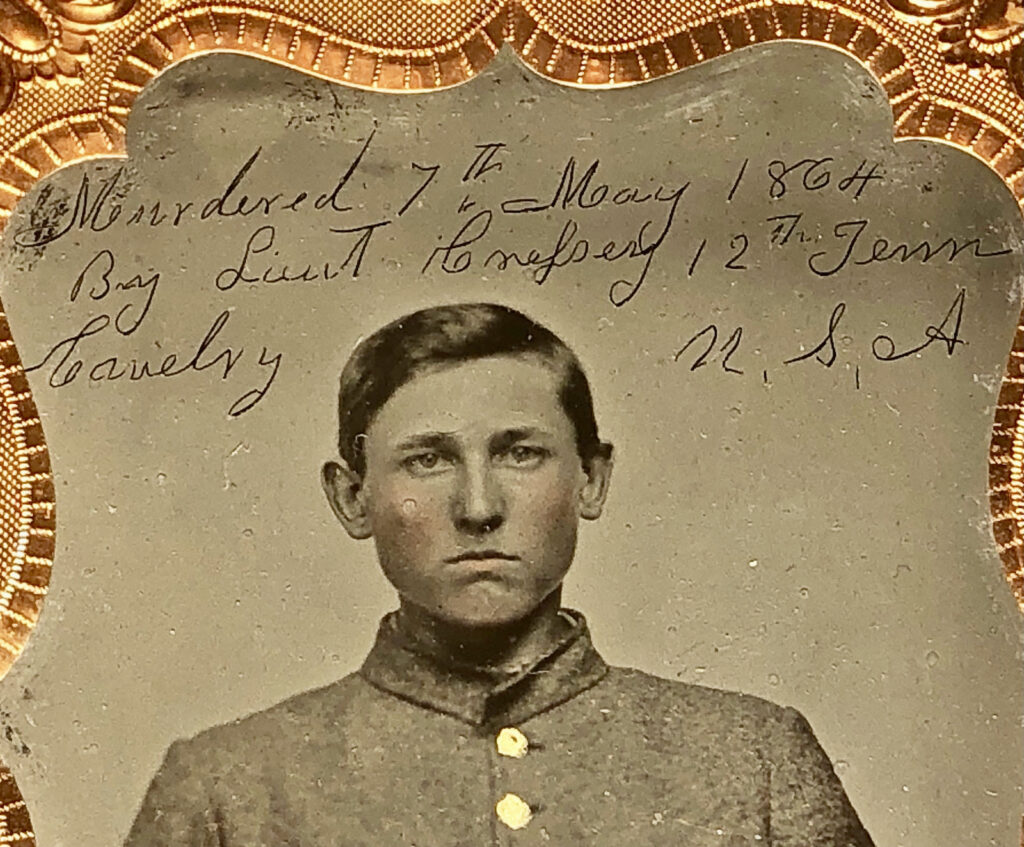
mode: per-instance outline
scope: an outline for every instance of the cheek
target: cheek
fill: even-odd
[[[575,477],[563,473],[546,476],[536,480],[521,494],[520,501],[521,514],[538,527],[543,527],[549,532],[560,527],[575,526],[579,491]]]
[[[369,508],[372,525],[378,538],[393,538],[402,542],[422,542],[423,538],[432,534],[445,520],[444,498],[439,492],[411,484],[384,484],[371,490]]]

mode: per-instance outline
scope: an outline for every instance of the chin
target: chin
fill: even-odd
[[[533,603],[533,598],[510,595],[506,592],[487,589],[480,591],[475,586],[473,590],[459,592],[460,596],[450,597],[438,608],[438,616],[449,623],[467,628],[480,629],[506,626],[511,625],[529,616],[539,605],[539,601]]]

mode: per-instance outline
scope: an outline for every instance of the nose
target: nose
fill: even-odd
[[[494,532],[505,522],[505,499],[498,480],[486,462],[466,462],[463,466],[454,500],[454,516],[456,525],[461,532],[473,535],[484,535]]]

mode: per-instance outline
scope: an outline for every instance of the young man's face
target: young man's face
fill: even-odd
[[[524,618],[561,583],[574,557],[579,517],[598,518],[606,491],[611,462],[598,458],[586,472],[578,455],[574,427],[559,402],[559,376],[537,358],[491,357],[457,364],[421,374],[399,388],[376,415],[365,440],[366,471],[361,481],[351,475],[325,475],[335,508],[353,536],[374,538],[382,569],[403,599],[448,622],[469,626],[502,625]]]

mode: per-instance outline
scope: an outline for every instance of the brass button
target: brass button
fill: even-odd
[[[532,818],[532,811],[529,805],[521,798],[514,794],[508,793],[497,803],[495,809],[498,819],[507,827],[514,830],[518,830],[527,826]]]
[[[507,727],[500,730],[497,736],[496,741],[497,752],[503,756],[514,758],[522,758],[526,756],[528,748],[528,741],[525,735],[519,730],[513,727]]]

